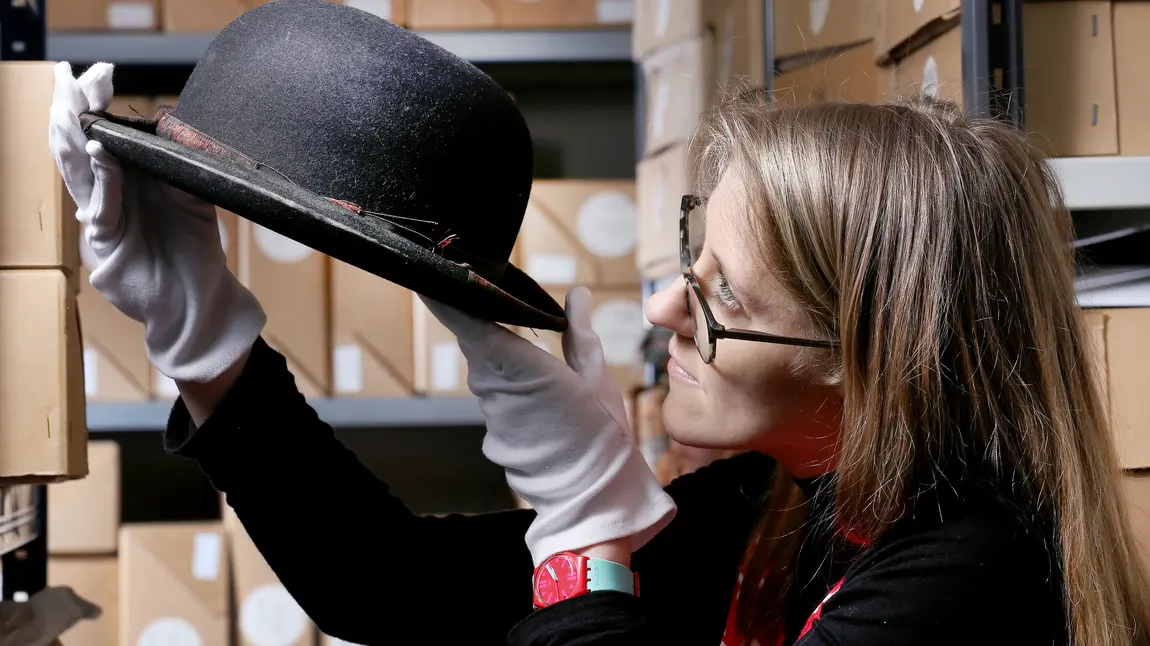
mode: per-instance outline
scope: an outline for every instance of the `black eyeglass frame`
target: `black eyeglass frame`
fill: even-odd
[[[726,327],[717,321],[710,307],[700,284],[692,269],[689,234],[689,214],[704,203],[705,199],[694,195],[683,195],[681,202],[679,229],[680,237],[680,257],[681,271],[689,290],[693,290],[700,307],[706,325],[707,339],[699,339],[696,333],[694,337],[695,345],[702,359],[708,364],[714,361],[717,350],[717,340],[728,339],[806,347],[830,349],[838,347],[838,342],[806,339],[776,335],[764,332]],[[691,319],[693,330],[698,331],[699,327],[696,322],[689,291],[685,295],[688,314]]]

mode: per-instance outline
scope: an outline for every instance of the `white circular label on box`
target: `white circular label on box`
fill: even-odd
[[[203,642],[195,627],[184,619],[171,617],[157,619],[144,628],[137,639],[136,646],[203,646]]]
[[[99,261],[94,251],[88,242],[86,234],[82,233],[79,237],[79,252],[82,263],[90,272],[94,272],[99,265]]]
[[[255,232],[255,241],[260,250],[271,259],[284,264],[291,264],[303,261],[312,253],[311,249],[304,245],[271,230],[258,225],[253,225]]]
[[[921,12],[924,6],[924,0],[913,0],[913,7],[915,12],[917,13]]]
[[[255,646],[291,646],[302,638],[307,627],[307,617],[298,604],[281,584],[268,584],[255,589],[244,600],[240,613],[240,627],[243,637]]]
[[[598,256],[608,258],[621,258],[632,252],[637,244],[638,231],[636,205],[630,196],[620,191],[602,191],[591,196],[584,201],[576,216],[576,228],[577,236],[585,248]]]
[[[591,318],[592,329],[599,337],[602,344],[606,363],[610,365],[627,365],[638,361],[640,349],[645,333],[643,324],[644,316],[642,305],[637,301],[626,299],[614,299],[603,303],[593,311]]]
[[[937,98],[939,94],[939,86],[940,82],[938,66],[934,56],[928,56],[923,68],[923,79],[921,87],[921,92],[922,96],[927,97]]]
[[[825,25],[829,14],[830,4],[831,0],[809,0],[809,14],[811,29],[814,34],[819,34]]]

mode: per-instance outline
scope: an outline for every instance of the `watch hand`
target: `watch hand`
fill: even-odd
[[[545,567],[549,573],[555,581],[558,581],[558,577],[556,573],[549,563]]]

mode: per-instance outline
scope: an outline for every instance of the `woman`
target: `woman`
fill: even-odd
[[[170,451],[197,460],[235,511],[277,575],[324,632],[356,643],[383,644],[402,638],[442,643],[593,644],[615,643],[865,645],[918,644],[1073,644],[1087,646],[1147,644],[1150,603],[1144,569],[1128,534],[1116,482],[1119,473],[1074,296],[1070,221],[1043,161],[1010,130],[936,104],[780,107],[743,100],[720,111],[700,137],[708,182],[683,202],[683,279],[650,299],[649,320],[674,331],[664,416],[667,433],[684,444],[745,451],[677,480],[666,489],[678,512],[668,525],[665,505],[628,460],[635,448],[618,440],[617,393],[605,387],[582,289],[568,297],[572,330],[564,338],[569,367],[502,330],[434,302],[428,305],[458,336],[490,428],[485,447],[537,510],[440,519],[415,517],[343,447],[298,394],[283,358],[258,339],[236,296],[182,309],[169,327],[152,323],[171,314],[159,276],[218,260],[215,253],[152,252],[138,282],[93,275],[92,283],[153,328],[173,327],[195,337],[197,312],[218,312],[202,356],[220,357],[208,378],[184,381],[164,439]],[[91,195],[143,194],[139,175],[119,176],[98,146],[85,146],[72,129],[76,109],[60,98],[53,114],[54,149],[87,229],[100,231],[92,212],[120,214],[119,201]],[[571,548],[628,566],[641,577],[642,593],[594,592],[531,611],[528,577],[538,553]],[[630,534],[604,538],[588,548],[571,536],[543,546],[529,533],[542,525],[581,526],[580,505],[608,518],[615,498],[619,509],[656,511]],[[91,232],[110,267],[150,247]],[[168,200],[137,200],[141,217],[185,218]],[[557,488],[530,455],[537,446],[567,479]],[[300,532],[302,514],[322,521],[321,535]],[[151,354],[163,358],[162,334],[148,335]],[[244,334],[231,334],[229,320],[247,321]],[[76,161],[76,144],[92,157]]]

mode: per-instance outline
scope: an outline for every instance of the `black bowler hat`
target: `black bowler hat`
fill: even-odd
[[[321,252],[478,317],[512,325],[562,331],[567,327],[563,307],[509,260],[528,201],[533,175],[532,142],[523,118],[509,94],[473,65],[411,32],[361,10],[320,0],[277,0],[244,13],[218,34],[194,69],[174,108],[163,107],[151,118],[100,113],[83,114],[81,121],[89,138],[99,141],[115,157],[183,190]]]

